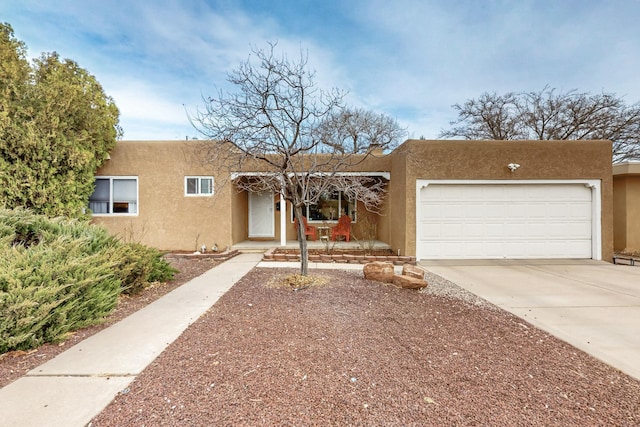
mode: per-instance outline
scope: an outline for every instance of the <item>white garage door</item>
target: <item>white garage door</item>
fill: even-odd
[[[592,258],[592,190],[586,184],[435,184],[431,183],[421,188],[418,194],[417,255],[419,259],[488,259],[511,258],[517,259],[538,258]]]

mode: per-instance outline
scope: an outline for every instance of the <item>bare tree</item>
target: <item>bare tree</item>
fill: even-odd
[[[365,154],[375,146],[392,147],[395,143],[406,135],[406,131],[399,126],[396,120],[386,115],[362,109],[345,108],[328,115],[321,124],[318,130],[324,146],[342,154]]]
[[[557,92],[548,86],[537,92],[508,93],[503,95],[484,93],[477,100],[473,99],[452,107],[458,111],[458,118],[450,123],[452,128],[441,132],[440,137],[448,138],[520,140],[524,139],[547,140],[611,140],[613,144],[613,163],[640,158],[640,104],[627,105],[622,98],[606,93],[598,94],[582,93],[575,90],[564,92]]]
[[[494,93],[484,93],[477,99],[471,99],[462,104],[454,104],[453,108],[458,112],[458,119],[450,123],[453,127],[447,131],[442,131],[439,136],[446,138],[462,137],[471,140],[481,140],[485,139],[498,140],[504,140],[521,139],[524,134],[519,116],[517,96],[514,92],[501,95]]]
[[[205,98],[205,110],[197,112],[192,122],[198,131],[208,138],[220,143],[209,153],[208,160],[234,171],[253,170],[257,172],[236,181],[235,185],[241,190],[253,192],[269,191],[283,194],[285,200],[292,204],[295,218],[302,224],[303,206],[318,202],[323,193],[340,190],[363,203],[367,210],[377,210],[384,197],[384,184],[374,178],[346,173],[373,153],[375,148],[385,150],[394,148],[404,132],[395,120],[363,110],[345,108],[343,104],[345,93],[339,90],[323,91],[316,86],[314,79],[315,73],[307,69],[307,55],[302,52],[298,61],[290,61],[285,55],[275,56],[275,46],[272,42],[267,49],[252,49],[253,56],[228,75],[228,81],[237,88],[237,92],[218,92],[217,97]],[[301,256],[301,275],[308,275],[308,251],[303,227],[298,227],[297,233]]]

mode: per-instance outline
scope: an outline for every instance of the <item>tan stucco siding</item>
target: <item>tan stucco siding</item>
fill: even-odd
[[[404,234],[398,226],[398,232],[392,234],[406,239],[404,246],[408,254],[416,254],[416,183],[417,179],[432,180],[562,180],[580,179],[601,180],[601,192],[602,259],[611,261],[613,252],[613,210],[612,187],[611,143],[607,141],[429,141],[409,140],[396,150],[398,154],[406,157],[406,187],[404,191],[406,226]],[[521,166],[513,174],[506,165],[516,163]],[[397,171],[394,164],[392,172],[394,179]]]
[[[615,233],[614,247],[615,251],[630,250],[640,251],[640,175],[633,174],[625,175],[614,175],[614,224]]]
[[[406,199],[409,195],[407,189],[412,186],[407,181],[407,153],[403,150],[396,150],[393,154],[390,179],[387,197],[386,214],[388,229],[388,239],[387,241],[395,252],[399,250],[402,255],[412,255],[416,252],[411,252],[407,243],[411,240],[407,234],[407,226],[411,219],[411,213],[406,210],[412,203]]]
[[[377,239],[387,241],[394,250],[406,255],[416,255],[416,180],[601,180],[602,259],[611,260],[613,248],[613,184],[611,160],[611,143],[607,141],[434,141],[408,140],[391,154],[369,158],[349,170],[361,172],[387,172],[391,175],[382,216],[377,217]],[[223,172],[204,161],[207,143],[200,141],[119,141],[108,162],[97,172],[98,176],[137,176],[139,181],[139,213],[134,216],[95,216],[94,221],[105,225],[113,232],[126,238],[169,250],[195,250],[196,241],[209,247],[216,242],[220,248],[248,239],[248,198],[246,193],[237,192],[227,170]],[[214,176],[214,197],[188,197],[184,195],[184,176]],[[275,241],[279,240],[280,214],[286,215],[286,239],[295,239],[295,231],[291,222],[290,205],[275,213]],[[256,164],[251,166],[245,165],[245,172],[264,170],[264,165]],[[360,238],[363,232],[363,224],[354,224],[353,231]],[[518,163],[520,167],[514,174],[506,166],[510,163]],[[280,197],[274,194],[274,205]],[[363,207],[358,205],[357,210],[363,213]]]
[[[165,250],[193,250],[203,244],[209,248],[216,242],[220,248],[232,244],[232,228],[229,186],[219,186],[224,180],[215,174],[212,167],[203,162],[196,143],[181,141],[120,141],[108,160],[97,172],[96,176],[137,176],[139,189],[138,214],[134,216],[94,216],[93,222],[105,225],[111,232],[128,240],[138,241]],[[185,176],[214,176],[214,196],[206,197],[185,196],[184,181]]]
[[[232,188],[231,190],[232,230],[232,243],[237,243],[246,240],[248,236],[248,199],[247,194],[243,192],[239,192]]]
[[[627,249],[631,249],[636,251],[640,251],[640,176],[628,177],[627,196]]]

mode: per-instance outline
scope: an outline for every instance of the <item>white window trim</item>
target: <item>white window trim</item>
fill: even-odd
[[[592,259],[597,260],[602,260],[602,233],[601,216],[602,204],[601,200],[602,196],[601,181],[597,179],[578,179],[556,180],[432,180],[418,179],[416,182],[416,188],[415,209],[416,215],[415,219],[416,223],[416,256],[418,260],[423,259],[423,254],[418,253],[419,249],[417,240],[417,236],[420,236],[422,231],[420,204],[420,195],[421,189],[431,184],[441,184],[465,185],[474,184],[478,185],[487,184],[501,185],[544,184],[582,184],[591,189],[592,195]]]
[[[92,216],[97,217],[125,216],[139,216],[140,210],[139,185],[139,181],[138,176],[95,176],[95,180],[100,179],[109,179],[109,206],[113,208],[113,180],[122,180],[131,179],[135,180],[136,184],[136,213],[93,213],[92,211]]]
[[[190,175],[184,177],[184,197],[211,197],[215,194],[215,190],[214,186],[215,184],[215,180],[213,176]],[[211,179],[211,193],[204,193],[206,194],[201,193],[201,179]],[[188,179],[197,179],[197,193],[191,194],[187,192],[188,184],[187,186]]]

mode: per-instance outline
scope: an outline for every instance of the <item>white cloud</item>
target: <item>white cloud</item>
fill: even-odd
[[[415,135],[433,137],[455,117],[451,105],[486,92],[538,90],[548,84],[562,90],[607,91],[625,95],[630,103],[640,100],[640,83],[635,74],[640,65],[640,30],[635,21],[640,14],[639,2],[617,2],[534,0],[465,2],[406,0],[355,0],[348,2],[327,0],[321,4],[222,0],[160,0],[152,2],[100,1],[96,0],[49,2],[25,0],[14,4],[0,3],[0,12],[32,49],[32,54],[54,50],[73,59],[94,74],[119,105],[127,136],[149,132],[148,138],[185,133],[186,116],[183,105],[193,108],[201,103],[200,94],[209,95],[226,86],[226,73],[248,58],[251,46],[265,47],[267,41],[278,41],[278,49],[296,59],[301,49],[309,51],[309,67],[315,69],[318,86],[327,89],[336,87],[349,90],[348,102],[394,115]]]

